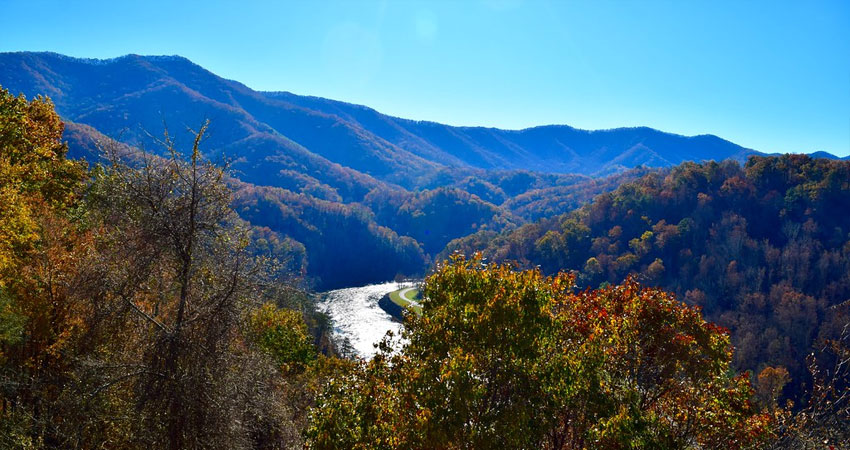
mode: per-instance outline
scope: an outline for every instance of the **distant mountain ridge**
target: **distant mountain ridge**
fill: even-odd
[[[210,146],[255,163],[277,160],[278,165],[302,165],[309,170],[331,162],[383,180],[404,185],[416,174],[445,167],[454,167],[493,170],[526,170],[555,173],[607,174],[638,166],[667,167],[686,161],[734,159],[742,161],[756,152],[712,135],[685,137],[644,127],[589,131],[562,125],[552,125],[516,130],[476,127],[459,127],[387,116],[367,107],[317,97],[301,96],[285,92],[259,92],[235,81],[224,79],[179,56],[148,56],[130,55],[104,60],[74,58],[53,53],[0,53],[0,84],[14,93],[22,92],[26,95],[46,94],[52,97],[61,116],[71,121],[90,125],[107,135],[135,144],[153,145],[140,129],[154,132],[162,128],[162,122],[195,127],[206,117],[213,120]]]
[[[690,137],[663,132],[647,127],[619,128],[604,130],[583,130],[564,125],[547,125],[517,130],[510,130],[486,127],[449,126],[434,122],[409,120],[385,115],[365,106],[310,96],[301,96],[286,92],[262,92],[268,97],[283,100],[313,110],[335,115],[357,123],[389,142],[425,157],[436,153],[436,159],[484,169],[521,169],[545,172],[594,174],[607,173],[637,166],[662,167],[672,166],[688,160],[729,159],[744,161],[748,155],[759,153],[712,135],[702,135]]]
[[[850,155],[843,157],[839,157],[828,152],[822,151],[816,151],[808,155],[814,158],[821,158],[839,160],[850,160]]]
[[[201,149],[210,160],[228,159],[234,176],[234,208],[275,248],[288,249],[294,272],[305,273],[316,288],[325,289],[381,282],[398,276],[422,275],[450,241],[481,231],[507,232],[525,223],[569,212],[600,194],[648,173],[686,161],[733,159],[739,161],[758,153],[712,135],[685,137],[644,127],[589,131],[558,124],[518,130],[454,126],[392,117],[365,106],[283,92],[261,92],[216,75],[183,57],[128,55],[105,60],[75,58],[52,53],[0,53],[0,86],[16,94],[50,96],[66,124],[65,133],[72,157],[98,158],[97,142],[113,140],[157,153],[165,126],[179,149],[190,148],[188,129],[196,129],[208,118],[212,123]]]

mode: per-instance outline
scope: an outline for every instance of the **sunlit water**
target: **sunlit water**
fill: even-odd
[[[329,315],[333,322],[336,341],[342,341],[346,337],[359,356],[368,359],[372,357],[376,352],[374,344],[379,342],[388,331],[392,331],[397,337],[400,333],[402,326],[399,322],[393,321],[391,316],[381,309],[378,304],[381,297],[393,291],[406,287],[414,286],[414,283],[404,283],[390,282],[360,287],[340,289],[326,292],[318,305],[319,310]]]

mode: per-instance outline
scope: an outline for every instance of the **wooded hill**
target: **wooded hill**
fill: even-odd
[[[450,243],[445,253],[458,250],[468,254],[478,250],[494,261],[518,261],[521,268],[538,266],[546,273],[575,271],[580,286],[592,287],[620,283],[624,277],[634,273],[643,282],[673,292],[686,303],[700,307],[707,319],[731,330],[735,367],[758,372],[769,366],[785,366],[797,384],[788,388],[790,397],[802,392],[808,354],[828,340],[840,335],[847,323],[850,310],[850,162],[815,158],[804,155],[787,155],[779,157],[752,156],[744,167],[734,162],[687,163],[658,173],[651,173],[595,198],[592,203],[572,213],[541,220],[504,233],[484,231]]]
[[[381,281],[400,275],[422,275],[446,242],[481,229],[502,230],[536,219],[570,211],[598,193],[616,186],[631,175],[604,180],[598,178],[638,167],[666,167],[688,160],[743,159],[755,152],[713,136],[684,137],[642,127],[587,132],[566,126],[549,126],[518,130],[452,126],[390,117],[363,106],[287,93],[257,92],[237,82],[220,77],[180,56],[128,56],[107,60],[77,59],[55,53],[0,53],[0,84],[15,94],[50,96],[65,123],[70,156],[96,162],[100,156],[93,142],[111,139],[156,153],[162,152],[161,138],[166,125],[179,148],[191,145],[192,132],[207,119],[212,120],[205,144],[212,161],[230,160],[238,181],[239,213],[257,225],[263,225],[307,252],[293,254],[293,260],[306,262],[305,271],[318,289]],[[386,264],[349,272],[328,269],[337,261],[353,261],[361,254],[371,254],[374,246]],[[337,237],[331,225],[358,230],[361,240],[348,240]],[[328,252],[326,241],[337,249]]]
[[[576,280],[587,285],[597,273],[544,276],[540,270],[516,271],[513,267],[456,255],[436,268],[423,283],[422,314],[408,315],[401,347],[389,335],[371,361],[339,359],[326,336],[328,324],[308,296],[288,283],[286,258],[275,251],[288,245],[263,228],[253,227],[237,216],[226,170],[203,159],[204,124],[184,153],[167,137],[165,157],[116,146],[107,147],[108,164],[88,170],[82,162],[66,159],[62,122],[46,99],[29,101],[0,90],[0,341],[0,448],[140,449],[429,448],[810,448],[841,445],[850,439],[850,331],[827,340],[810,359],[811,383],[796,407],[780,404],[790,373],[783,367],[767,367],[756,376],[735,371],[729,334],[670,293],[640,284],[634,277],[595,289],[577,289]],[[731,301],[747,308],[728,309],[784,333],[786,321],[819,320],[818,337],[826,337],[845,310],[831,301],[846,290],[846,265],[846,221],[835,213],[847,202],[847,166],[800,157],[753,159],[744,170],[734,164],[682,165],[665,176],[650,174],[568,217],[550,239],[564,233],[568,246],[550,248],[570,259],[572,245],[597,224],[609,231],[607,251],[635,233],[628,245],[637,265],[666,232],[668,243],[687,242],[691,252],[679,256],[686,269],[706,237],[723,251],[714,257],[740,253],[771,261],[763,276],[781,286],[760,297],[757,285],[741,296],[710,298],[707,284],[690,301],[721,311]],[[743,219],[712,220],[722,204],[727,214],[776,213],[781,231],[755,227],[761,241],[746,237]],[[678,204],[682,230],[634,215],[645,209],[653,217]],[[738,286],[733,276],[751,277],[751,267],[729,263],[720,286]],[[821,274],[805,267],[805,247],[819,250]],[[645,269],[665,279],[655,260]],[[796,334],[785,338],[796,352]],[[808,289],[822,289],[812,301]]]

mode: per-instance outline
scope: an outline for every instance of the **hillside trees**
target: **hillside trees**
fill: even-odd
[[[463,238],[448,246],[469,253],[479,249],[494,260],[514,260],[525,266],[539,265],[546,274],[569,269],[577,272],[577,282],[584,287],[619,282],[630,274],[677,294],[684,302],[701,307],[707,318],[731,330],[735,367],[758,374],[767,367],[787,369],[792,380],[783,391],[785,397],[799,397],[807,388],[806,355],[826,339],[835,339],[850,316],[846,302],[850,296],[850,223],[845,212],[850,211],[850,162],[811,158],[805,155],[785,155],[777,157],[751,157],[744,168],[733,162],[685,163],[666,172],[651,173],[600,196],[579,211],[526,225],[506,234]]]
[[[310,396],[302,377],[316,358],[315,341],[304,324],[304,314],[318,327],[306,300],[280,284],[280,267],[251,253],[260,249],[273,253],[284,244],[254,239],[255,233],[230,208],[231,193],[226,184],[224,170],[205,161],[199,152],[205,128],[196,133],[191,155],[181,155],[166,135],[167,159],[114,146],[109,147],[113,165],[86,173],[82,164],[66,160],[60,139],[62,127],[48,100],[15,98],[1,92],[0,177],[4,205],[0,216],[3,262],[0,281],[0,445],[5,448],[94,448],[280,448],[298,445]]]
[[[351,368],[345,375],[333,379],[319,398],[309,435],[314,448],[655,448],[747,448],[761,444],[769,430],[770,417],[756,413],[749,401],[752,391],[746,376],[733,376],[730,371],[731,347],[724,331],[702,319],[697,309],[685,306],[663,291],[644,288],[632,279],[618,286],[575,293],[573,278],[565,273],[546,278],[538,270],[518,271],[507,265],[485,265],[479,257],[468,260],[456,257],[425,280],[422,317],[410,317],[404,336],[410,343],[394,352],[389,341],[372,361]]]
[[[453,239],[467,235],[480,229],[489,229],[500,230],[514,227],[518,219],[496,206],[457,188],[438,188],[417,193],[385,192],[374,190],[364,198],[364,204],[368,205],[375,213],[377,222],[414,239],[421,244],[426,254],[433,256],[443,249],[447,243]]]
[[[356,204],[347,205],[320,200],[278,188],[255,186],[239,183],[235,195],[234,207],[242,217],[254,224],[284,233],[304,246],[306,250],[307,270],[319,290],[387,280],[399,275],[410,275],[420,273],[426,262],[426,257],[418,242],[408,236],[400,236],[391,229],[376,224],[372,219],[369,210]]]
[[[85,328],[82,318],[86,309],[77,290],[84,281],[80,276],[83,264],[92,247],[91,236],[75,227],[72,221],[82,190],[85,170],[83,164],[64,159],[67,147],[60,142],[63,126],[48,99],[39,97],[31,101],[11,95],[0,87],[0,445],[6,446],[11,435],[19,445],[43,445],[68,409],[64,407],[62,386],[72,380],[71,369],[80,337]]]

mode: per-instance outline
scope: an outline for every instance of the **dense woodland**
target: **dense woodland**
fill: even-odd
[[[299,442],[306,415],[291,412],[306,408],[307,384],[297,378],[327,343],[325,319],[315,313],[307,296],[284,285],[274,257],[255,257],[251,247],[275,250],[264,235],[259,236],[230,209],[232,193],[225,183],[223,170],[202,160],[198,147],[203,127],[189,154],[179,154],[166,137],[170,159],[135,154],[128,165],[112,152],[113,164],[87,170],[84,163],[65,159],[66,146],[60,142],[63,126],[47,99],[27,100],[0,90],[0,285],[0,444],[4,448],[259,448]]]
[[[501,231],[515,228],[533,218],[572,211],[600,192],[609,191],[625,181],[636,178],[650,170],[642,167],[599,179],[573,175],[548,174],[525,171],[487,171],[452,168],[433,171],[418,178],[411,190],[382,182],[337,165],[328,166],[321,181],[301,172],[283,169],[275,175],[276,165],[270,164],[246,172],[235,167],[227,181],[234,191],[234,209],[242,218],[276,236],[278,240],[287,244],[294,270],[303,275],[302,284],[321,290],[367,284],[397,277],[423,276],[435,261],[435,257],[451,241],[481,230]],[[73,124],[71,133],[66,133],[79,154],[89,160],[107,163],[98,149],[99,142],[119,147],[123,146],[89,127]],[[356,264],[365,258],[376,263],[368,265]]]
[[[266,227],[294,250],[290,261],[302,263],[305,284],[319,290],[367,284],[403,276],[423,277],[448,241],[482,229],[501,231],[530,221],[568,212],[596,196],[641,173],[620,173],[640,167],[668,167],[686,160],[733,159],[741,161],[755,152],[714,136],[681,136],[643,127],[592,131],[563,126],[548,126],[517,130],[454,126],[391,117],[364,106],[282,92],[259,92],[232,80],[227,80],[182,57],[129,55],[107,60],[79,59],[52,53],[0,53],[0,83],[15,94],[52,96],[57,112],[66,123],[65,136],[69,144],[69,157],[100,162],[97,144],[110,139],[166,157],[159,142],[163,127],[172,129],[176,147],[191,148],[192,135],[183,130],[212,119],[204,144],[209,160],[227,163],[236,180],[237,213],[257,226]],[[349,264],[363,255],[380,256],[382,263],[354,268]],[[346,239],[324,224],[348,228],[359,239]]]
[[[228,183],[234,191],[234,209],[242,218],[276,236],[279,241],[286,242],[294,270],[302,275],[302,284],[321,290],[378,282],[397,277],[423,276],[435,260],[435,256],[452,240],[482,230],[500,231],[514,228],[534,218],[571,211],[601,192],[606,192],[649,171],[645,168],[633,169],[610,177],[596,178],[574,175],[536,173],[522,170],[498,171],[446,168],[420,175],[410,190],[387,183],[338,165],[327,165],[314,173],[299,164],[299,171],[280,169],[275,162],[261,165],[246,172],[235,160]],[[98,147],[107,142],[112,146],[129,148],[86,126],[71,124],[71,131],[65,133],[77,155],[93,162],[107,163]],[[376,263],[367,266],[354,264],[365,256]],[[152,149],[151,153],[161,155],[161,149]]]
[[[449,250],[482,251],[493,259],[519,261],[520,266],[538,266],[547,274],[569,269],[576,272],[581,287],[615,283],[634,273],[642,282],[668,290],[690,305],[699,306],[708,319],[730,329],[735,350],[735,368],[759,372],[769,366],[787,368],[793,381],[786,392],[791,398],[802,392],[800,383],[806,382],[806,357],[826,339],[836,338],[848,322],[850,287],[850,162],[811,158],[802,154],[776,157],[751,157],[744,168],[733,162],[695,164],[690,162],[660,173],[652,173],[600,196],[578,211],[533,223],[506,234],[483,232],[452,243]]]
[[[448,188],[398,196],[386,220],[404,220],[427,236],[416,209],[439,215],[458,212],[427,205],[470,205],[477,215],[456,217],[461,226],[475,229],[480,217],[493,213],[487,229],[452,245],[465,248],[476,244],[542,267],[525,271],[458,255],[438,264],[425,281],[422,316],[408,316],[402,343],[389,336],[369,362],[340,358],[328,336],[327,318],[316,312],[310,295],[292,285],[312,251],[263,223],[247,223],[239,210],[275,220],[301,220],[305,235],[330,216],[339,221],[321,224],[362,240],[383,235],[391,247],[372,246],[375,259],[393,251],[424,260],[424,249],[384,228],[374,228],[366,207],[294,218],[287,211],[302,207],[291,191],[258,188],[235,183],[226,168],[208,162],[202,151],[208,125],[202,124],[185,150],[165,134],[159,156],[107,143],[101,165],[67,159],[62,123],[47,98],[28,99],[0,92],[0,348],[0,447],[7,448],[584,448],[816,448],[844,443],[850,438],[847,388],[850,332],[846,326],[848,232],[845,211],[849,178],[847,165],[799,157],[755,158],[744,169],[735,164],[686,164],[662,174],[650,173],[574,213],[517,228],[511,216],[498,214],[479,197]],[[761,338],[778,337],[744,361],[733,345],[750,328]],[[794,406],[783,403],[785,386],[797,386],[802,378]],[[702,317],[721,322],[733,316],[732,334]],[[582,264],[576,273],[543,274],[570,267],[575,259]],[[677,275],[699,282],[681,293]],[[778,345],[793,358],[776,359],[769,346]],[[803,364],[794,352],[809,352],[817,341],[816,353]]]

